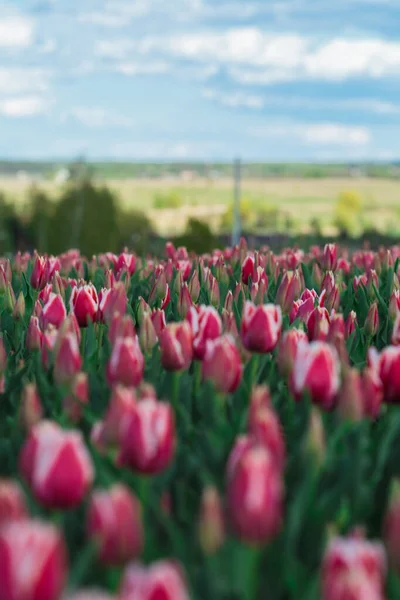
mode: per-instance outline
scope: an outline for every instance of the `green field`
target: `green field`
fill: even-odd
[[[342,192],[355,192],[361,200],[360,220],[364,229],[372,227],[382,231],[395,231],[400,225],[400,181],[395,179],[363,177],[293,178],[244,178],[242,182],[242,201],[248,212],[275,210],[289,219],[294,230],[303,233],[308,231],[313,221],[317,221],[328,235],[334,234],[333,225],[338,197]],[[106,185],[115,192],[123,208],[140,210],[149,215],[157,231],[162,234],[180,233],[185,227],[188,218],[195,217],[208,222],[214,229],[218,229],[232,203],[233,193],[233,180],[227,177],[211,180],[207,178],[196,177],[189,181],[184,181],[179,177],[173,177],[156,179],[136,178],[124,179],[95,177],[95,181]],[[29,178],[23,179],[12,176],[2,176],[0,180],[0,191],[4,192],[7,199],[22,208],[28,195],[32,182]],[[56,199],[64,187],[44,179],[34,184]]]

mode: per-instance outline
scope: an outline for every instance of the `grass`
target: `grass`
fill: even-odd
[[[400,225],[400,182],[392,179],[374,178],[300,178],[284,179],[278,178],[256,179],[243,179],[242,184],[242,198],[257,211],[259,207],[276,207],[294,220],[296,229],[300,232],[306,232],[312,219],[317,219],[325,229],[332,225],[337,198],[341,192],[353,190],[359,193],[362,199],[363,209],[362,217],[364,226],[372,225],[381,230]],[[222,216],[232,201],[232,179],[224,178],[214,181],[199,178],[187,183],[177,179],[109,179],[101,180],[116,193],[122,206],[127,209],[137,209],[149,214],[157,230],[162,234],[180,233],[191,216],[207,220],[211,226],[217,228]],[[15,177],[2,177],[0,181],[0,188],[11,201],[22,207],[30,186],[29,181],[20,180]],[[154,209],[153,205],[157,194],[167,195],[172,192],[180,197],[182,205],[179,209]],[[38,185],[52,197],[57,197],[61,188],[52,182],[44,181]]]

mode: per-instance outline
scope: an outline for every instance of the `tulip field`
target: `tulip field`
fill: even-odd
[[[266,247],[251,251],[243,238],[237,246],[199,256],[168,243],[163,257],[140,257],[126,249],[119,255],[105,253],[88,259],[74,249],[57,256],[20,254],[0,258],[0,600],[400,600],[400,280],[400,246],[351,252],[334,244],[306,249],[288,248],[278,255]]]

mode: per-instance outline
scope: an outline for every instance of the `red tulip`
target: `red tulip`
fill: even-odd
[[[189,291],[191,298],[194,303],[198,301],[200,295],[201,287],[197,269],[193,273],[191,278],[189,282]]]
[[[178,313],[181,318],[185,318],[188,312],[193,305],[193,304],[188,286],[185,282],[181,288],[179,293],[178,304]]]
[[[199,523],[199,539],[201,548],[206,555],[211,555],[216,553],[223,544],[225,539],[225,526],[223,510],[220,496],[217,489],[212,486],[207,486],[203,491],[200,508]]]
[[[352,334],[355,331],[357,322],[357,316],[355,312],[354,311],[350,311],[345,322],[345,336],[347,340]]]
[[[132,388],[126,388],[120,385],[117,385],[113,387],[108,407],[103,420],[97,427],[98,444],[103,447],[112,446],[116,446],[121,442],[122,428],[127,417],[135,411],[136,405],[136,396]]]
[[[360,421],[365,415],[365,405],[364,392],[362,382],[362,378],[360,372],[353,368],[345,371],[342,384],[339,391],[337,401],[337,407],[340,414],[343,418],[353,421]]]
[[[321,258],[321,264],[322,268],[326,271],[335,271],[337,267],[337,246],[334,244],[326,244],[324,248],[322,257]]]
[[[136,497],[128,488],[121,484],[117,484],[107,491],[97,490],[93,492],[89,506],[87,518],[87,528],[89,537],[97,541],[99,545],[99,558],[102,563],[108,565],[121,565],[138,556],[141,552],[143,545],[143,529],[140,504]]]
[[[71,312],[74,312],[80,327],[86,327],[89,321],[95,322],[98,310],[98,297],[96,289],[91,283],[78,288],[73,288],[70,301]]]
[[[37,299],[41,301],[44,305],[45,304],[49,301],[50,295],[52,293],[53,289],[52,283],[47,283],[44,287],[39,293]]]
[[[144,371],[144,358],[139,345],[137,337],[124,338],[118,337],[115,342],[110,359],[107,365],[107,377],[110,384],[119,383],[128,387],[133,386],[138,386],[142,380]]]
[[[362,376],[362,382],[364,397],[364,404],[365,416],[372,419],[376,419],[380,412],[383,400],[383,386],[376,369],[368,367],[364,369]]]
[[[32,428],[20,454],[20,470],[26,480],[29,484],[36,499],[47,508],[64,509],[74,507],[80,504],[92,483],[94,474],[91,460],[80,433],[76,431],[64,431],[53,422],[43,421]]]
[[[255,263],[254,256],[248,255],[244,261],[242,265],[242,273],[241,278],[243,283],[246,285],[248,284],[250,277],[252,282],[257,281],[257,269]]]
[[[322,600],[364,600],[368,599],[385,600],[384,581],[386,573],[386,562],[384,550],[382,544],[352,537],[354,538],[336,538],[331,541],[325,553],[322,569]]]
[[[173,323],[167,326],[161,333],[160,339],[161,359],[162,366],[169,371],[178,371],[188,369],[191,363],[193,354],[192,341],[192,333],[191,328],[188,322],[183,322],[179,323]]]
[[[179,564],[168,560],[161,560],[146,567],[135,563],[129,566],[123,575],[119,599],[124,600],[189,600],[189,595],[184,575],[182,570]]]
[[[283,484],[279,470],[275,464],[272,456],[267,449],[261,446],[252,446],[243,453],[228,481],[227,492],[227,505],[230,522],[234,533],[242,540],[249,543],[266,543],[275,537],[281,528],[283,507]]]
[[[151,314],[151,318],[157,335],[158,339],[160,339],[162,331],[165,329],[166,325],[166,319],[164,310],[159,309],[155,309]]]
[[[65,305],[63,300],[61,296],[51,293],[47,302],[44,306],[40,316],[40,320],[41,326],[43,330],[49,325],[53,325],[58,328],[63,322],[67,315]]]
[[[135,255],[125,252],[120,254],[115,264],[115,270],[118,276],[124,271],[131,275],[135,273],[136,267],[136,259]]]
[[[161,309],[165,309],[168,305],[170,301],[170,290],[169,286],[167,282],[166,275],[165,271],[163,267],[159,266],[156,273],[154,283],[149,296],[149,304],[153,305],[159,301]]]
[[[27,510],[24,496],[20,485],[15,481],[3,479],[0,479],[0,529],[6,522],[13,521],[22,520],[27,517]]]
[[[116,312],[113,316],[109,328],[109,340],[114,347],[117,338],[135,338],[136,334],[135,327],[132,319],[130,315],[126,315],[122,316],[120,312]]]
[[[206,350],[202,365],[202,370],[203,378],[212,381],[217,391],[224,393],[233,393],[238,387],[241,381],[243,369],[240,353],[232,337],[226,334],[215,340],[208,340]]]
[[[57,330],[54,326],[48,326],[43,334],[42,339],[42,352],[41,354],[43,363],[46,369],[50,367],[50,355],[54,352],[57,340],[59,339],[59,334]]]
[[[126,417],[122,433],[120,462],[134,470],[146,474],[158,473],[167,468],[173,457],[175,449],[175,427],[173,410],[170,404],[158,401],[153,398],[145,398],[138,402],[135,410]]]
[[[14,521],[3,526],[0,530],[0,594],[1,600],[58,600],[62,592],[67,574],[67,565],[66,550],[61,536],[57,529],[52,525],[35,520],[28,521]]]
[[[291,379],[291,387],[295,397],[300,398],[304,391],[309,393],[313,402],[320,405],[326,409],[330,409],[333,405],[337,393],[339,389],[340,379],[340,365],[336,350],[330,345],[324,342],[313,342],[309,344],[299,344]]]
[[[286,271],[284,274],[276,295],[275,301],[281,308],[284,313],[288,314],[291,308],[294,301],[299,297],[301,290],[301,284],[298,272]]]
[[[147,313],[151,314],[152,311],[150,307],[145,301],[143,297],[139,297],[136,312],[136,320],[140,327],[144,316]]]
[[[279,369],[282,375],[288,377],[291,373],[295,362],[299,343],[307,343],[308,338],[305,332],[297,328],[293,328],[286,331],[279,342],[277,360]]]
[[[252,352],[265,353],[272,352],[276,346],[280,337],[282,325],[282,316],[280,307],[272,304],[257,306],[250,302],[245,302],[241,328],[241,337],[245,348]]]
[[[21,424],[25,430],[29,430],[41,420],[43,415],[43,410],[39,394],[35,383],[25,384],[22,393],[19,415]]]
[[[285,458],[285,442],[281,425],[277,416],[271,406],[268,407],[264,405],[257,408],[251,408],[249,416],[249,432],[259,444],[267,448],[273,458],[275,464],[279,470],[283,469]]]
[[[388,346],[382,350],[381,354],[379,355],[372,349],[369,353],[369,358],[372,368],[377,371],[378,374],[383,385],[384,399],[386,402],[393,403],[400,403],[400,346]]]
[[[81,369],[82,365],[82,358],[80,354],[79,346],[76,337],[74,333],[68,333],[64,334],[61,331],[61,337],[57,341],[55,350],[54,373],[54,378],[57,383],[66,383],[71,381],[78,373]]]
[[[222,329],[225,334],[230,334],[236,340],[239,336],[238,328],[237,327],[235,314],[233,312],[229,312],[223,309],[222,316]]]
[[[307,320],[307,330],[308,336],[310,341],[314,341],[318,340],[322,341],[326,339],[329,333],[330,325],[330,317],[328,312],[326,308],[318,306],[312,310]]]
[[[98,318],[100,321],[110,323],[113,316],[117,312],[124,316],[126,311],[127,301],[127,296],[125,287],[122,282],[116,282],[113,288],[100,290],[99,299],[99,305]]]
[[[46,275],[46,262],[47,262],[45,257],[36,256],[31,276],[30,282],[32,287],[37,290],[40,290],[44,288],[47,282]]]
[[[211,306],[201,306],[198,313],[194,307],[190,310],[187,317],[193,332],[193,350],[194,358],[198,360],[203,360],[206,350],[207,341],[217,339],[222,333],[222,324],[221,319],[216,309]]]
[[[400,311],[400,290],[394,290],[391,295],[389,303],[389,317],[393,323],[396,319]]]

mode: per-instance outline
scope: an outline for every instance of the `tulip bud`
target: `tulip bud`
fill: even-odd
[[[44,306],[40,316],[40,323],[43,330],[45,330],[48,325],[53,325],[58,328],[60,327],[67,315],[65,306],[62,297],[58,295],[51,293],[47,302]]]
[[[389,502],[383,525],[383,536],[390,564],[397,573],[400,573],[400,500],[400,481],[396,477],[392,482]]]
[[[242,283],[238,283],[235,288],[234,293],[234,299],[237,304],[240,305],[240,303],[244,304],[246,300],[246,296],[243,288],[243,284]]]
[[[340,303],[340,295],[339,286],[335,285],[328,295],[328,293],[327,293],[324,300],[324,305],[326,309],[330,312],[334,310],[338,310]]]
[[[67,555],[62,536],[54,526],[37,520],[26,520],[22,521],[12,521],[4,525],[0,530],[0,568],[1,596],[2,600],[58,600],[61,595],[67,575]]]
[[[143,318],[139,334],[139,340],[141,348],[144,354],[148,354],[151,353],[158,340],[156,332],[150,314],[146,313]]]
[[[396,346],[400,345],[400,313],[399,313],[396,318],[393,328],[391,340],[392,344]]]
[[[61,336],[59,340],[57,340],[57,349],[55,354],[54,367],[54,379],[59,384],[70,382],[81,369],[82,365],[82,358],[80,354],[79,347],[76,337],[73,333],[68,333]]]
[[[277,360],[279,369],[281,374],[286,377],[289,377],[292,371],[296,358],[298,346],[300,342],[306,343],[308,342],[308,338],[305,332],[299,329],[293,328],[285,332],[279,342]]]
[[[382,350],[381,354],[376,358],[376,367],[379,377],[383,385],[384,397],[385,402],[392,403],[396,403],[400,402],[400,346],[388,346]]]
[[[134,411],[128,414],[122,431],[120,463],[129,467],[134,470],[144,474],[151,474],[158,473],[166,469],[172,460],[175,450],[176,440],[174,416],[172,406],[165,402],[158,401],[153,398],[146,398],[139,401]]]
[[[0,528],[6,523],[12,521],[22,520],[26,518],[28,514],[24,497],[21,486],[16,481],[4,479],[0,479]]]
[[[318,340],[322,341],[326,339],[328,335],[330,327],[330,319],[329,314],[326,308],[318,306],[310,313],[309,319],[308,317],[307,322],[307,327],[308,337],[310,341]]]
[[[141,516],[141,506],[135,495],[124,485],[117,484],[107,491],[97,490],[93,492],[88,510],[87,527],[89,538],[94,539],[99,544],[99,557],[101,562],[106,565],[121,565],[138,556],[143,548],[143,528]]]
[[[164,269],[160,267],[155,281],[152,289],[149,296],[149,304],[152,305],[159,303],[161,309],[165,309],[168,305],[170,301],[170,289],[167,283],[166,276]]]
[[[82,417],[83,406],[89,402],[89,384],[88,377],[86,373],[81,372],[73,378],[71,393],[63,399],[63,410],[71,422],[75,423],[79,423]]]
[[[370,307],[364,324],[364,330],[367,336],[373,337],[377,334],[379,327],[379,319],[378,306],[375,301]]]
[[[233,302],[234,300],[233,295],[231,290],[229,290],[225,298],[224,307],[225,311],[229,312],[227,313],[233,312]]]
[[[71,312],[74,312],[80,327],[86,327],[89,321],[95,322],[98,310],[98,297],[97,292],[92,283],[78,288],[73,288],[70,300],[70,306]]]
[[[378,276],[375,270],[372,269],[368,271],[366,285],[367,290],[370,296],[370,297],[374,298],[376,294],[375,295],[374,287],[376,288],[375,289],[379,290],[379,281]]]
[[[183,276],[182,272],[178,270],[176,274],[173,286],[173,290],[176,295],[178,295],[182,286],[184,282]]]
[[[165,313],[163,310],[157,309],[151,313],[151,319],[153,323],[158,339],[160,339],[163,330],[165,329],[166,325],[166,320]]]
[[[5,293],[7,286],[8,281],[6,275],[3,265],[0,265],[0,295],[2,295]]]
[[[185,318],[189,310],[193,304],[192,301],[188,286],[184,283],[179,293],[178,305],[177,307],[179,316],[182,318]]]
[[[9,314],[13,314],[15,309],[16,304],[16,300],[14,292],[11,284],[9,283],[8,282],[6,289],[4,299],[4,308]]]
[[[189,292],[193,303],[197,302],[199,298],[201,289],[199,278],[197,270],[195,270],[189,282]]]
[[[13,310],[13,317],[18,320],[23,318],[25,314],[25,300],[22,290],[19,294]]]
[[[155,600],[159,598],[163,600],[189,600],[189,593],[183,572],[179,564],[168,560],[161,560],[147,567],[134,563],[128,567],[123,575],[119,598],[121,600],[132,600],[133,598]]]
[[[321,258],[321,264],[322,268],[326,271],[335,271],[337,267],[337,246],[334,244],[326,244],[324,247],[323,254]]]
[[[142,297],[139,297],[138,303],[136,311],[136,320],[140,327],[145,313],[151,313],[152,312],[150,307],[145,301]]]
[[[20,471],[30,486],[35,497],[45,508],[60,509],[65,509],[78,506],[91,486],[94,475],[90,456],[84,444],[81,433],[77,431],[64,431],[53,422],[42,421],[32,428],[20,454]]]
[[[355,312],[356,311],[350,311],[345,322],[345,336],[347,340],[355,330],[356,329],[357,321],[357,316]]]
[[[216,553],[224,543],[225,537],[225,531],[224,516],[220,497],[217,489],[213,486],[209,486],[203,490],[200,509],[199,524],[199,539],[201,548],[206,555],[212,555]]]
[[[257,417],[257,414],[260,409],[267,409],[271,408],[271,396],[269,387],[266,385],[258,385],[253,387],[251,393],[249,411],[249,427],[251,428],[253,423]]]
[[[272,352],[278,343],[281,334],[282,322],[282,316],[280,307],[272,304],[268,304],[256,307],[252,302],[245,302],[241,328],[241,337],[245,348],[251,352],[264,353]]]
[[[276,467],[269,451],[261,446],[254,446],[245,451],[238,462],[228,482],[227,495],[228,514],[234,533],[243,541],[249,543],[266,543],[274,538],[281,528],[283,507],[283,483],[279,471]]]
[[[332,271],[328,271],[323,278],[321,285],[321,291],[324,290],[326,291],[327,295],[330,294],[335,287],[335,277],[333,272]]]
[[[348,599],[361,600],[372,598],[379,600],[384,600],[385,596],[384,589],[384,581],[386,573],[386,562],[384,548],[380,543],[359,539],[353,537],[345,538],[334,537],[328,546],[323,560],[322,571],[322,600],[344,600]]]
[[[130,254],[127,252],[123,252],[119,256],[115,265],[115,269],[116,273],[120,276],[123,270],[131,275],[135,273],[136,267],[136,258],[134,254]]]
[[[209,297],[211,306],[218,308],[220,304],[220,291],[218,282],[215,277],[212,276],[211,271],[209,274]]]
[[[63,301],[65,301],[65,288],[61,277],[58,271],[56,271],[53,276],[51,286],[52,284],[52,292],[62,297]]]
[[[214,307],[204,305],[200,307],[198,314],[194,308],[191,309],[187,317],[192,329],[193,335],[193,348],[194,358],[198,360],[202,360],[205,354],[207,341],[217,339],[222,333],[222,322],[218,313]]]
[[[317,465],[320,465],[323,461],[325,456],[326,450],[325,430],[320,410],[313,406],[311,409],[305,445],[306,452],[314,459]]]
[[[391,321],[393,322],[397,319],[396,318],[400,311],[400,291],[398,290],[394,290],[391,295],[390,297],[389,306],[389,316]]]
[[[31,276],[30,282],[32,287],[37,290],[40,290],[44,288],[47,282],[46,277],[46,267],[47,261],[44,257],[36,256]]]
[[[192,338],[192,333],[191,328],[188,322],[182,322],[180,323],[173,323],[165,327],[160,336],[161,362],[163,367],[169,371],[174,371],[187,370],[191,364],[193,355]]]
[[[241,381],[243,368],[239,351],[234,342],[234,339],[229,335],[224,335],[215,340],[208,340],[206,347],[206,351],[203,359],[202,368],[203,378],[212,381],[218,392],[225,393],[233,393],[238,387]]]
[[[134,387],[139,385],[142,380],[144,371],[144,358],[139,346],[139,342],[137,338],[126,338],[118,337],[115,342],[110,359],[107,365],[107,379],[110,384],[119,383],[128,387]]]
[[[20,411],[19,415],[21,424],[24,429],[28,431],[42,419],[43,411],[40,397],[36,385],[31,383],[24,386],[21,398]]]
[[[291,380],[291,388],[296,398],[300,398],[303,392],[307,391],[310,395],[313,402],[328,410],[333,406],[340,382],[340,365],[336,349],[324,342],[312,342],[308,344],[299,343]]]

